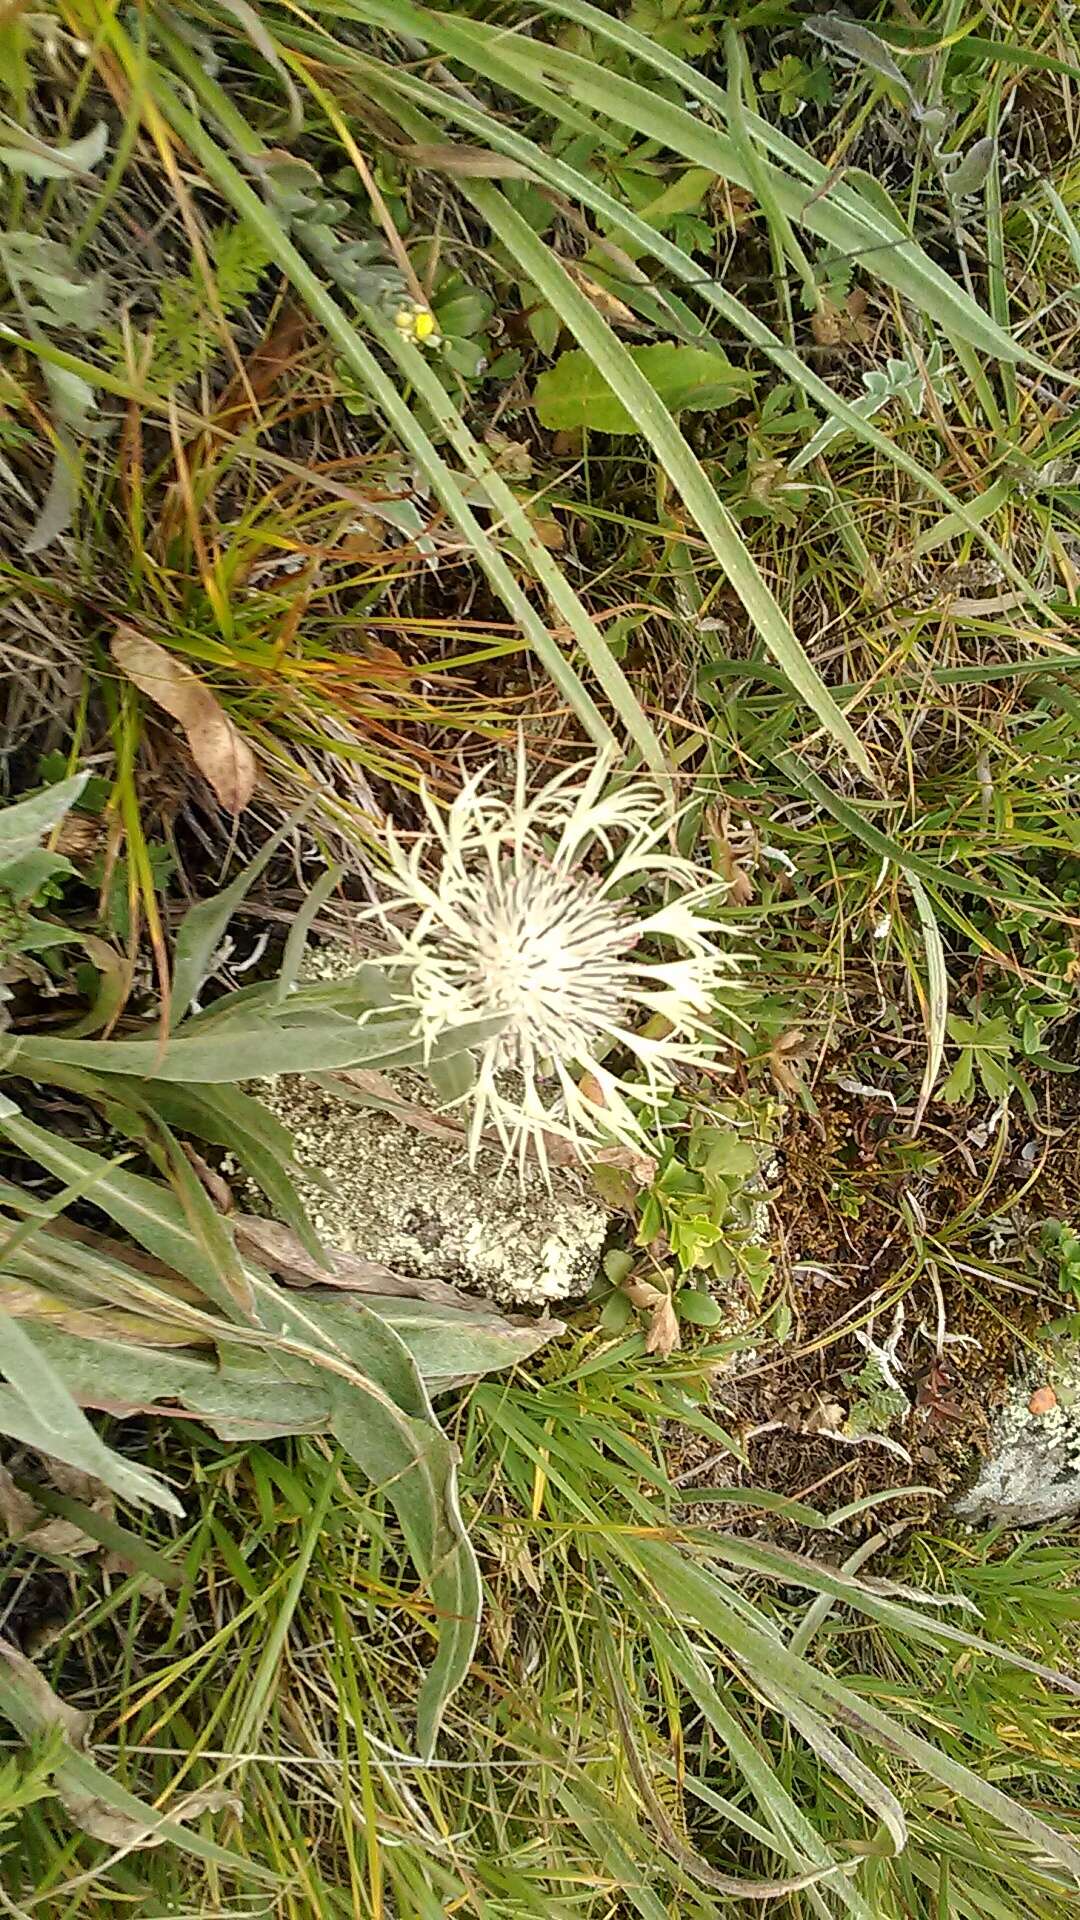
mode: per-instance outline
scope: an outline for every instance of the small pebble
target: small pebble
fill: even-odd
[[[1036,1389],[1032,1394],[1028,1403],[1028,1411],[1035,1416],[1040,1416],[1050,1413],[1057,1405],[1057,1396],[1053,1388],[1047,1384]]]

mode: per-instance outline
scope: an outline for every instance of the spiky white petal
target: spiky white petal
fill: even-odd
[[[545,1135],[569,1137],[583,1154],[614,1138],[638,1149],[650,1143],[637,1109],[658,1112],[682,1069],[714,1066],[717,1052],[711,1012],[717,987],[734,962],[718,945],[714,911],[723,887],[670,848],[673,820],[655,783],[644,778],[611,790],[609,760],[558,774],[529,798],[521,743],[511,795],[498,790],[485,767],[466,783],[446,812],[422,791],[429,828],[406,847],[392,829],[387,833],[388,866],[375,912],[391,947],[388,962],[427,1054],[446,1032],[475,1020],[503,1018],[501,1033],[477,1052],[469,1139],[474,1156],[488,1125],[521,1167],[531,1147],[546,1166]],[[627,1079],[608,1063],[623,1054],[634,1059],[642,1078]]]

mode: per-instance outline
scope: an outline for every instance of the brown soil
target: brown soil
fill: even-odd
[[[718,1383],[716,1416],[742,1443],[749,1463],[743,1470],[687,1434],[674,1446],[668,1465],[686,1497],[685,1518],[694,1524],[777,1535],[792,1547],[843,1536],[851,1543],[885,1527],[942,1524],[951,1497],[969,1481],[1012,1373],[1060,1302],[1048,1288],[1034,1251],[1038,1222],[1075,1211],[1080,1118],[1059,1115],[1055,1136],[1015,1115],[999,1166],[968,1221],[964,1213],[980,1193],[994,1153],[964,1110],[931,1108],[914,1143],[906,1121],[881,1102],[828,1086],[818,1092],[818,1115],[793,1114],[786,1127],[771,1202],[777,1270],[785,1276],[793,1329],[781,1353]],[[854,1443],[841,1437],[854,1407],[866,1401],[855,1380],[868,1358],[855,1329],[885,1345],[901,1307],[903,1321],[895,1346],[897,1376],[908,1396],[909,1410],[882,1428],[893,1449],[870,1437]],[[824,1514],[876,1495],[894,1495],[843,1521],[830,1537],[758,1508],[694,1502],[695,1487],[740,1483],[805,1502]],[[910,1216],[925,1223],[916,1230],[926,1252],[920,1258]],[[995,1272],[966,1271],[979,1261]]]

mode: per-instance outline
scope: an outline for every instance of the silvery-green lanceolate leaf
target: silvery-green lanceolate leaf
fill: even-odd
[[[104,121],[99,121],[92,130],[81,138],[61,146],[49,147],[40,142],[19,146],[0,142],[0,165],[9,172],[21,175],[33,181],[70,178],[90,171],[100,163],[106,153],[108,142],[108,127]]]
[[[20,1442],[59,1459],[97,1478],[126,1500],[157,1505],[177,1515],[183,1511],[174,1494],[153,1473],[123,1458],[106,1445],[75,1401],[65,1381],[29,1332],[17,1321],[0,1311],[0,1348],[7,1385],[0,1388],[0,1430]]]
[[[3,880],[5,863],[39,847],[45,835],[61,821],[80,796],[90,775],[85,771],[0,811],[0,880]]]

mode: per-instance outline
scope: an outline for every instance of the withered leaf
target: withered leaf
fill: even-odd
[[[464,1294],[448,1284],[429,1277],[404,1276],[381,1263],[335,1249],[324,1248],[328,1265],[322,1266],[307,1251],[297,1236],[282,1224],[256,1216],[233,1215],[237,1250],[270,1268],[288,1284],[298,1287],[319,1286],[372,1294],[425,1300],[431,1303],[474,1312],[483,1312],[487,1303]]]
[[[587,275],[575,260],[561,256],[561,264],[596,309],[615,326],[623,326],[640,330],[643,325],[637,314],[610,290]]]
[[[670,1293],[643,1280],[634,1278],[623,1283],[622,1290],[633,1306],[650,1315],[645,1337],[645,1351],[665,1359],[681,1347],[680,1328]]]
[[[823,296],[818,309],[811,318],[811,332],[818,345],[829,348],[860,345],[869,340],[873,331],[872,322],[866,317],[867,295],[863,289],[855,288],[841,306],[836,305]]]
[[[174,718],[182,728],[195,763],[225,810],[236,815],[249,804],[255,788],[256,768],[254,754],[212,692],[194,670],[133,628],[120,626],[112,637],[111,652],[118,667],[146,696]]]
[[[529,179],[533,177],[529,169],[521,164],[484,148],[462,143],[416,143],[399,147],[398,151],[414,165],[459,177]]]

